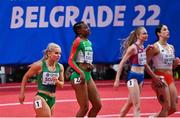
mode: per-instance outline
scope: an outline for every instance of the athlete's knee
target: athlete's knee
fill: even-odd
[[[135,107],[136,111],[140,111],[140,106],[137,106]]]
[[[102,106],[101,102],[97,102],[96,104],[92,104],[92,108],[93,110],[98,112],[99,111],[101,110]]]
[[[80,110],[85,113],[87,113],[89,108],[89,105],[87,104],[82,105],[84,106],[80,106]]]
[[[158,94],[158,99],[161,104],[167,104],[168,105],[167,99],[166,99],[164,95],[160,94],[159,96]]]
[[[167,102],[163,102],[165,103],[161,103],[162,107],[163,110],[168,111],[169,111],[170,107],[171,107],[169,103]]]
[[[138,111],[140,111],[140,103],[139,102],[135,102],[133,105],[135,110]]]
[[[100,111],[102,107],[102,106],[101,102],[99,102],[95,105],[93,105],[93,109],[97,110],[95,111]]]

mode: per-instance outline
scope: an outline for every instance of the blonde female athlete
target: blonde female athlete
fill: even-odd
[[[114,84],[114,87],[118,87],[119,85],[119,79],[121,75],[122,69],[124,64],[128,61],[131,63],[131,68],[128,74],[127,83],[127,85],[129,93],[127,102],[125,103],[120,112],[120,116],[123,117],[127,114],[131,107],[133,107],[134,117],[140,117],[140,95],[144,79],[144,68],[146,68],[148,73],[154,78],[154,81],[156,81],[159,87],[163,85],[161,81],[159,80],[159,76],[157,76],[152,72],[150,68],[146,63],[146,50],[145,50],[143,45],[146,40],[147,40],[148,36],[146,29],[143,27],[138,27],[135,31],[131,32],[129,36],[124,44],[125,49],[123,58],[122,59],[119,64],[119,67],[116,76]]]
[[[157,27],[155,31],[158,40],[155,44],[154,42],[154,48],[151,48],[153,49],[147,51],[147,59],[149,63],[152,59],[154,71],[156,74],[164,77],[164,82],[167,86],[164,88],[159,88],[154,85],[154,83],[152,83],[152,86],[154,90],[156,93],[158,100],[162,107],[161,111],[156,115],[159,117],[165,117],[177,111],[178,101],[177,90],[173,79],[173,73],[172,68],[173,70],[173,63],[174,65],[174,66],[179,65],[180,65],[180,61],[179,58],[175,58],[175,51],[173,46],[167,43],[168,40],[170,36],[170,34],[169,30],[167,26],[162,24],[158,26]]]
[[[64,83],[64,68],[62,64],[58,63],[58,61],[60,58],[61,54],[61,50],[60,46],[54,43],[49,43],[45,51],[46,53],[46,59],[43,59],[34,63],[30,66],[30,68],[25,74],[23,77],[21,85],[21,89],[19,97],[19,101],[22,105],[23,104],[25,97],[25,87],[28,79],[36,75],[37,77],[38,90],[36,95],[34,97],[34,109],[36,113],[36,117],[51,117],[53,113],[53,109],[55,104],[55,98],[56,86],[62,88]]]

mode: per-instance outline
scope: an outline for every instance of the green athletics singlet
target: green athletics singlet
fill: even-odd
[[[93,56],[92,45],[90,41],[88,40],[81,40],[77,49],[75,53],[74,60],[76,60],[76,62],[85,63],[90,63],[91,64],[93,60]]]
[[[59,79],[57,78],[59,78],[59,74],[61,70],[60,67],[59,63],[56,63],[56,70],[52,72],[53,71],[49,71],[45,61],[42,61],[42,71],[38,76],[37,74],[38,86],[38,90],[48,91],[49,92],[54,93],[56,90],[56,86],[53,78]]]
[[[78,37],[74,40],[70,56],[69,63],[70,65],[76,72],[73,73],[70,79],[72,80],[73,79],[78,77],[79,75],[78,73],[81,71],[77,64],[75,63],[87,63],[92,64],[93,60],[93,54],[92,43],[87,39],[83,40]],[[89,79],[90,81],[91,76],[91,72],[84,72],[86,77],[85,79],[88,81]]]

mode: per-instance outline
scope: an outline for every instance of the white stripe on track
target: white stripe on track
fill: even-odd
[[[1,86],[0,84],[0,89],[9,89],[16,88],[20,88],[20,85],[15,85]],[[102,83],[99,82],[95,84],[98,86],[113,86],[113,82],[105,83],[102,82]],[[38,86],[36,85],[27,85],[26,88],[35,88]],[[65,84],[64,87],[70,87],[71,86],[70,83],[69,84]],[[145,81],[144,84],[151,84],[151,82],[147,81],[149,82]],[[121,82],[123,83],[120,83],[120,85],[125,85],[125,82]],[[175,81],[175,83],[180,84],[180,81]]]
[[[115,101],[116,100],[117,101],[126,100],[129,98],[125,97],[123,98],[101,98],[102,101]],[[56,100],[56,103],[61,103],[64,102],[62,103],[69,102],[76,102],[76,99],[66,99],[64,100]],[[7,106],[11,106],[22,105],[19,103],[7,103],[5,104],[0,104],[0,107]],[[141,100],[154,99],[156,99],[155,95],[154,97],[141,97]],[[33,102],[24,102],[24,104],[33,104]],[[180,96],[177,97],[180,98]]]
[[[20,85],[7,85],[9,86],[4,86],[0,87],[0,89],[9,89],[16,88],[20,88]],[[113,83],[111,82],[107,83],[96,83],[97,86],[111,86],[112,85],[113,87]],[[28,85],[25,87],[30,88],[35,88],[38,86],[36,85]],[[65,84],[64,87],[70,87],[71,86],[70,83],[69,84]],[[125,85],[125,83],[121,83],[120,85]],[[146,83],[148,83],[147,81]],[[150,83],[150,82],[149,81],[149,83]]]
[[[9,86],[4,86],[0,87],[0,89],[9,89],[16,88],[20,88],[20,85],[7,85]],[[113,83],[112,82],[110,83],[96,83],[97,86],[111,86],[112,85],[113,87]],[[35,88],[38,86],[36,85],[27,85],[26,88]],[[65,84],[64,87],[69,87],[72,85],[68,84]],[[122,85],[124,85],[123,83]]]
[[[101,118],[102,117],[119,117],[119,114],[107,114],[105,115],[98,115],[97,117]],[[152,114],[152,116],[158,113],[140,113],[141,116],[151,116]],[[134,116],[132,115],[134,114],[128,114],[125,116],[130,117]],[[173,114],[180,114],[180,112],[176,112]]]

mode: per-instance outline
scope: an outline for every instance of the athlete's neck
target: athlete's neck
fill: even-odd
[[[134,42],[141,48],[145,47],[144,46],[144,44],[143,46],[144,42],[138,41]]]
[[[87,38],[86,36],[80,35],[79,36],[80,38],[84,40],[88,39]]]
[[[161,40],[157,41],[162,45],[167,45],[167,41]]]
[[[55,67],[55,62],[50,60],[47,60],[46,62],[49,68],[50,67]]]

